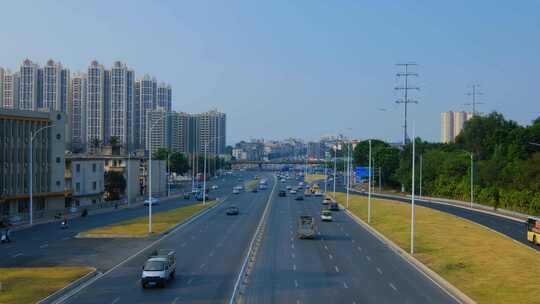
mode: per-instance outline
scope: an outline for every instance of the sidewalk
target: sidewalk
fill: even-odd
[[[135,202],[129,205],[125,202],[119,202],[116,208],[113,204],[109,207],[89,209],[88,211],[88,215],[92,215],[101,214],[121,211],[130,208],[136,208],[142,206],[144,202],[147,198],[147,196],[140,196],[136,198]],[[20,223],[14,225],[10,227],[11,232],[18,231],[30,228],[30,227],[38,225],[56,222],[60,222],[63,218],[45,217],[47,218],[43,218],[35,219],[32,226],[29,225],[28,221],[24,221]],[[65,209],[59,212],[66,215],[67,219],[71,219],[80,217],[84,206],[81,206],[77,212],[72,213]],[[183,196],[183,193],[177,193],[171,194],[168,198],[167,196],[157,198],[158,202],[165,199],[173,199],[178,198]]]

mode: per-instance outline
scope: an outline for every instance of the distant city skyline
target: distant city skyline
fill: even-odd
[[[419,78],[411,80],[422,89],[412,93],[420,104],[410,106],[409,126],[415,125],[416,135],[431,141],[440,140],[440,113],[446,111],[471,111],[468,93],[470,84],[477,83],[484,94],[477,99],[482,102],[477,111],[487,113],[496,110],[521,124],[528,124],[538,116],[538,99],[535,89],[540,80],[537,72],[540,68],[540,42],[533,37],[538,36],[540,2],[493,4],[487,1],[440,3],[395,3],[382,1],[373,3],[329,3],[322,1],[299,3],[276,1],[270,3],[197,1],[192,3],[162,2],[53,2],[5,2],[0,37],[7,42],[0,53],[0,66],[14,70],[25,57],[42,64],[51,58],[73,72],[85,72],[88,63],[95,59],[109,66],[116,61],[126,62],[131,69],[159,76],[174,88],[173,109],[188,112],[201,112],[213,107],[228,114],[228,144],[252,138],[282,139],[295,136],[314,141],[323,135],[342,133],[359,138],[373,137],[398,143],[402,138],[403,108],[393,103],[401,96],[393,89],[398,84],[396,62],[417,61]]]

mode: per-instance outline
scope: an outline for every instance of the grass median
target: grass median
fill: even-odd
[[[148,216],[146,216],[124,221],[114,224],[97,228],[80,233],[78,237],[103,238],[116,238],[123,237],[127,238],[148,237]],[[153,234],[157,234],[162,233],[182,222],[201,210],[211,207],[217,202],[213,201],[208,201],[205,206],[201,203],[178,208],[172,210],[154,213],[152,217],[152,226]]]
[[[325,180],[325,176],[322,174],[307,174],[305,177],[304,181],[309,184],[310,184],[317,181],[323,181]]]
[[[74,267],[39,267],[17,268],[0,268],[0,303],[9,304],[35,303],[94,270],[94,268],[73,266]]]
[[[540,253],[537,251],[477,224],[449,214],[420,206],[415,206],[415,257],[478,303],[540,303],[540,290],[538,280],[540,265]],[[403,249],[409,252],[410,246],[410,205],[395,201],[380,199],[372,199],[372,213],[371,226],[387,237]],[[350,211],[367,223],[367,196],[351,195],[349,201]],[[342,203],[346,202],[344,193],[336,193],[336,200]]]

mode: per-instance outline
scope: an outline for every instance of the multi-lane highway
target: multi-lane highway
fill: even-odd
[[[456,303],[456,300],[372,235],[361,227],[343,212],[333,212],[334,222],[321,222],[319,215],[322,206],[320,197],[308,197],[303,201],[294,200],[294,194],[286,197],[274,197],[260,253],[257,258],[253,273],[250,278],[245,297],[246,303]],[[317,236],[314,240],[301,240],[296,237],[297,218],[301,215],[315,216]]]
[[[274,184],[273,179],[269,178],[269,189],[257,193],[243,192],[237,195],[231,195],[221,204],[189,224],[169,234],[153,245],[112,268],[86,287],[64,301],[65,303],[223,303],[229,299],[251,238],[272,192]],[[142,289],[140,281],[141,267],[153,249],[175,249],[177,261],[176,278],[163,289],[159,288]],[[225,214],[226,207],[236,205],[241,210],[238,216],[229,216]],[[226,189],[231,192],[232,187]]]

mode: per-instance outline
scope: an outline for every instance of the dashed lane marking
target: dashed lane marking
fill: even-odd
[[[329,254],[329,259],[331,259],[332,261],[333,257],[332,254]]]
[[[48,244],[44,244],[38,247],[40,248],[41,249],[48,247]]]
[[[378,273],[382,275],[383,274],[382,270],[378,267],[376,267]]]
[[[297,280],[294,280],[295,288],[298,288],[299,285]]]
[[[114,299],[111,303],[112,304],[114,304],[120,301],[120,297],[118,297]]]
[[[371,260],[370,256],[366,256],[366,258],[368,261],[372,261]]]
[[[343,282],[343,284],[344,288],[348,289],[349,288],[347,284],[345,283],[347,282]]]
[[[12,258],[15,258],[23,255],[23,253],[18,253],[14,255],[13,254]]]
[[[339,266],[335,266],[335,271],[339,273],[340,271],[341,270],[337,267]]]
[[[393,285],[395,284],[389,283],[389,286],[395,291],[397,291],[397,288]]]

